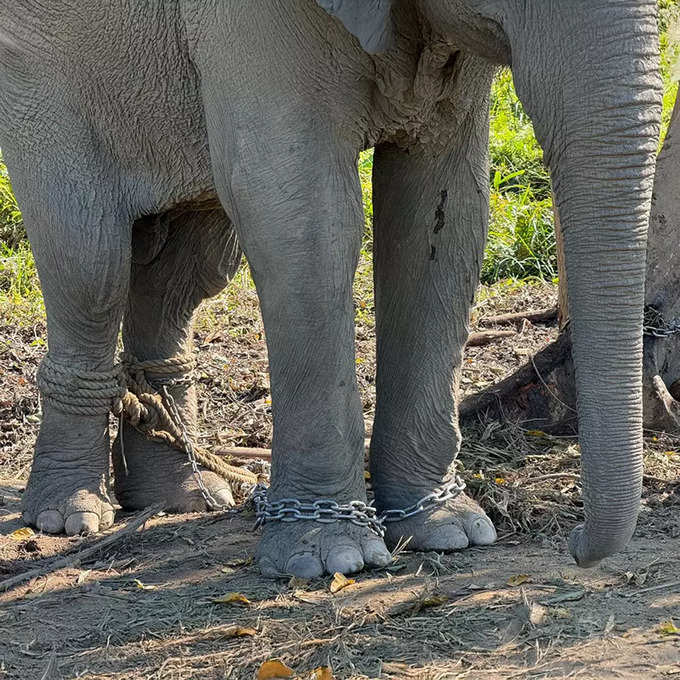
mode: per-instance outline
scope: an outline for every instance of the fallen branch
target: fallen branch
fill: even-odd
[[[517,333],[514,331],[484,331],[486,332],[471,333],[468,338],[467,345],[469,347],[477,347],[486,345],[498,339],[515,336]]]
[[[32,579],[43,576],[60,569],[76,567],[89,557],[132,534],[152,517],[164,508],[159,504],[150,507],[143,511],[140,515],[116,532],[104,538],[75,554],[60,556],[46,565],[22,573],[0,582],[0,592],[3,592],[15,586]]]
[[[271,449],[265,448],[236,447],[217,448],[213,453],[216,455],[221,457],[236,458],[248,460],[271,460]]]
[[[237,447],[223,447],[213,451],[214,455],[222,457],[243,459],[246,460],[265,460],[270,461],[272,457],[272,453],[271,449],[267,448]],[[370,446],[370,438],[366,438],[364,442],[367,451]]]
[[[503,314],[495,316],[486,317],[479,319],[479,324],[484,326],[497,325],[505,325],[517,323],[526,320],[539,323],[544,322],[550,322],[556,320],[558,315],[558,311],[557,307],[552,307],[539,310]]]

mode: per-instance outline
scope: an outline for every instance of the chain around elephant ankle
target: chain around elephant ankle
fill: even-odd
[[[392,509],[383,511],[380,516],[381,523],[391,523],[401,521],[434,508],[456,498],[465,490],[466,486],[464,482],[457,474],[451,481],[423,497],[410,506],[402,509]]]
[[[407,508],[386,510],[379,515],[371,503],[356,501],[341,505],[334,501],[325,499],[312,502],[303,502],[297,499],[285,498],[275,502],[267,501],[267,487],[260,485],[256,487],[252,495],[256,512],[256,529],[267,522],[278,521],[289,523],[304,520],[309,520],[321,523],[332,523],[344,520],[356,525],[366,527],[382,538],[385,534],[385,524],[400,521],[427,511],[459,496],[465,490],[465,483],[457,475],[453,480],[423,497]]]
[[[384,537],[384,528],[375,508],[371,504],[360,501],[352,501],[347,504],[339,504],[335,501],[328,499],[323,499],[312,502],[305,502],[291,498],[285,498],[271,503],[267,498],[267,488],[262,485],[258,485],[252,495],[256,511],[256,528],[267,522],[278,521],[286,523],[304,520],[310,520],[325,524],[340,521],[348,521],[354,525],[368,528],[380,537]]]

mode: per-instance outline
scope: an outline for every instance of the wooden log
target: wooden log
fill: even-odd
[[[538,310],[517,312],[485,317],[479,320],[479,324],[484,326],[499,325],[507,325],[519,323],[525,320],[534,323],[542,323],[554,321],[558,315],[557,306]]]
[[[516,331],[484,331],[486,332],[470,333],[466,346],[471,347],[478,347],[487,345],[496,340],[517,335]]]

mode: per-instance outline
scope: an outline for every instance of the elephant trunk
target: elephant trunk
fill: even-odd
[[[563,229],[572,337],[576,377],[585,523],[574,530],[568,545],[579,566],[590,566],[625,547],[635,530],[642,485],[642,329],[646,242],[660,115],[656,2],[583,2],[574,3],[540,2],[527,11],[545,14],[504,26],[512,51],[512,61],[518,93],[533,120],[552,175],[557,208]]]

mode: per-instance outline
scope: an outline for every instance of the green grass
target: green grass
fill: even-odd
[[[508,70],[503,70],[494,82],[492,94],[490,150],[491,162],[490,185],[491,189],[489,237],[482,270],[482,281],[488,284],[507,279],[523,280],[533,278],[551,281],[556,277],[555,239],[549,174],[543,164],[543,153],[535,138],[532,125],[516,95],[511,74]],[[6,169],[0,156],[0,313],[9,306],[25,304],[31,316],[41,311],[39,301],[39,286],[30,249],[27,245],[20,212],[15,201]],[[667,129],[678,88],[671,75],[678,56],[680,36],[670,36],[673,16],[678,12],[677,0],[659,0],[661,25],[662,71],[665,86],[662,139]],[[373,158],[372,150],[360,155],[359,169],[366,219],[366,224],[362,262],[371,261],[373,213],[371,181]],[[369,264],[359,270],[358,277],[370,280],[371,273]]]

